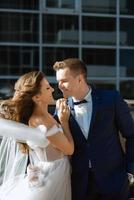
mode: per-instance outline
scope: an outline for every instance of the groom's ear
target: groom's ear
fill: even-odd
[[[79,83],[81,83],[85,82],[85,80],[83,74],[80,74],[79,77]]]
[[[81,74],[79,74],[78,79],[78,80],[80,84],[83,80],[83,78]]]

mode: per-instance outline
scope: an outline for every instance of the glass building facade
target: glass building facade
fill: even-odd
[[[20,75],[32,70],[40,70],[44,72],[52,85],[57,88],[57,85],[54,72],[52,66],[55,61],[64,59],[70,57],[76,57],[81,59],[86,63],[88,71],[88,79],[89,83],[93,84],[100,88],[115,89],[119,90],[124,98],[130,99],[134,98],[134,24],[134,0],[11,0],[0,0],[0,95],[7,94],[12,91],[12,85]],[[56,96],[60,95],[59,90]]]

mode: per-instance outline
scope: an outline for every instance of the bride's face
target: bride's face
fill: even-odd
[[[54,99],[52,94],[54,90],[50,85],[48,81],[44,78],[41,82],[41,86],[40,91],[36,96],[37,96],[38,100],[40,103],[40,104],[45,105],[46,104],[50,104],[54,103]]]

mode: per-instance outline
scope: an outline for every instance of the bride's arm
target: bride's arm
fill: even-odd
[[[57,128],[58,129],[57,132],[55,130],[55,135],[54,132],[54,128],[56,129],[56,127],[51,128],[51,129],[47,131],[47,137],[50,142],[61,151],[66,155],[72,155],[74,151],[74,143],[70,130],[68,120],[69,120],[70,112],[69,108],[66,104],[66,100],[65,99],[62,99],[58,100],[58,102],[59,105],[57,105],[58,113],[58,115],[61,125],[62,128]]]
[[[22,142],[31,141],[35,143],[37,145],[41,147],[44,147],[46,143],[45,138],[45,134],[44,134],[37,128],[33,128],[21,123],[10,120],[0,118],[0,135],[2,136],[11,137]]]

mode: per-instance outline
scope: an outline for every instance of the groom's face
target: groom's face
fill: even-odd
[[[75,95],[78,91],[78,87],[79,83],[78,78],[78,74],[77,76],[73,74],[70,70],[71,69],[65,68],[64,69],[60,69],[57,71],[56,72],[56,78],[58,82],[59,88],[62,92],[64,97],[66,98],[70,96],[74,96],[75,98]]]

